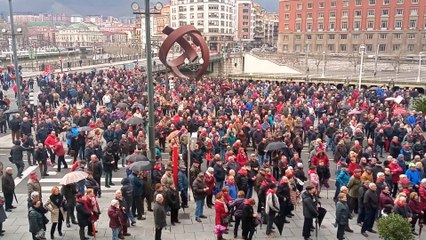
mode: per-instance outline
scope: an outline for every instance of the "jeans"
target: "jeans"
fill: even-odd
[[[63,156],[58,156],[57,171],[60,172],[61,170],[61,164],[65,165],[64,166],[64,168],[68,168],[68,166],[65,160],[65,157]]]
[[[265,158],[264,155],[258,155],[258,158],[259,166],[262,167],[264,163]]]
[[[216,188],[220,189],[218,190],[221,191],[223,187],[224,181],[217,181],[216,184]]]
[[[117,240],[120,238],[118,238],[120,230],[120,228],[112,228],[112,240]]]
[[[367,231],[372,230],[374,223],[377,211],[373,209],[366,209],[365,211],[365,215],[364,222],[361,229],[361,233],[363,233]]]
[[[246,198],[251,198],[253,193],[253,186],[249,186],[246,194]]]
[[[238,234],[238,229],[241,221],[241,217],[239,217],[235,216],[234,232],[234,236],[237,236]]]
[[[185,190],[180,191],[180,194],[182,202],[182,206],[188,206],[188,191],[187,189]]]
[[[112,182],[112,170],[105,170],[105,184],[106,188],[108,185],[109,187]]]
[[[361,207],[359,207],[358,210],[358,214],[357,223],[360,224],[360,223],[364,222],[365,214],[365,208]]]
[[[342,240],[344,239],[344,235],[345,229],[347,225],[344,225],[338,224],[337,234],[337,238],[338,240]]]
[[[304,218],[304,222],[302,234],[305,239],[308,238],[310,238],[311,234],[311,229],[313,225],[313,218]]]
[[[333,140],[333,138],[329,138],[327,139],[327,143],[326,150],[328,150],[329,145],[330,147],[330,148],[333,153],[335,152],[335,148]],[[336,160],[339,161],[339,160],[340,159]]]
[[[203,210],[205,202],[204,199],[199,199],[201,200],[195,200],[196,206],[195,213],[195,217],[198,218],[203,215]]]
[[[376,154],[379,153],[380,153],[380,156],[383,156],[384,146],[376,145]]]
[[[269,214],[267,216],[267,223],[266,234],[270,234],[272,229],[276,213],[271,210],[270,210]]]

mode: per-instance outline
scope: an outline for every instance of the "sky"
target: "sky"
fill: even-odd
[[[132,15],[130,5],[134,1],[138,1],[141,5],[145,4],[143,0],[13,0],[13,12],[25,12],[48,13],[64,13],[69,14],[92,15],[102,15],[107,16],[111,15],[116,17]],[[279,0],[254,0],[263,6],[267,11],[278,12],[278,4]],[[0,0],[0,12],[8,16],[9,11],[8,0]],[[170,0],[157,0],[164,3]],[[151,0],[152,3],[156,3],[156,0]]]

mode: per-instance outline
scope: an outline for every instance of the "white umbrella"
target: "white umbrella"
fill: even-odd
[[[79,182],[80,181],[86,179],[88,175],[86,172],[80,171],[73,171],[75,172],[70,172],[65,175],[64,176],[60,181],[60,185],[66,185]]]
[[[393,97],[389,97],[384,100],[386,101],[393,101],[397,99]]]

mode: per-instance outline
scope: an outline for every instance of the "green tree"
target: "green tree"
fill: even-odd
[[[411,225],[406,218],[403,218],[402,216],[395,214],[390,214],[389,216],[383,217],[379,219],[378,224],[378,228],[379,236],[384,239],[387,240],[414,240],[415,238],[411,230]]]

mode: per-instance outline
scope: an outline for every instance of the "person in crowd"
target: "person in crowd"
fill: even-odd
[[[133,187],[133,196],[132,211],[132,215],[136,217],[137,217],[138,220],[143,220],[147,219],[143,216],[144,211],[143,208],[143,202],[142,198],[143,194],[143,186],[145,183],[141,177],[140,172],[136,171],[133,171],[131,175],[129,176],[129,180],[131,184]]]
[[[237,238],[238,234],[238,230],[241,222],[243,209],[244,207],[245,194],[244,191],[239,191],[237,195],[237,199],[230,204],[229,206],[229,210],[230,214],[233,213],[232,215],[235,216],[234,234],[234,238]]]
[[[31,232],[33,240],[46,239],[45,236],[46,224],[48,220],[45,216],[46,211],[43,207],[41,201],[37,200],[35,201],[31,201],[29,209],[28,217],[29,225],[29,231]]]
[[[216,200],[214,205],[215,207],[215,225],[220,225],[226,228],[228,227],[229,219],[230,219],[229,214],[229,210],[228,205],[225,200],[224,196],[222,192],[219,192],[216,196]],[[222,234],[218,234],[217,239],[219,240],[223,240],[223,238]]]
[[[101,197],[102,192],[101,189],[101,179],[103,171],[103,168],[101,160],[100,162],[97,155],[96,154],[92,154],[88,156],[90,156],[90,160],[88,165],[88,169],[92,174],[93,178],[96,182],[98,187],[96,193],[98,197]]]
[[[176,223],[180,223],[179,219],[178,218],[178,213],[181,205],[180,202],[179,193],[174,185],[171,185],[169,189],[167,191],[165,195],[165,202],[170,210],[170,214],[171,224],[173,227],[175,224]]]
[[[28,178],[29,178],[27,184],[28,199],[28,203],[32,202],[31,195],[34,192],[38,192],[39,198],[41,202],[42,198],[42,188],[36,172],[34,171],[32,172],[31,172]],[[30,207],[30,204],[27,206]]]
[[[313,228],[313,219],[317,217],[318,215],[317,207],[315,199],[315,195],[316,189],[312,186],[307,186],[305,191],[302,196],[303,206],[303,210],[304,222],[303,226],[302,235],[303,236],[305,240],[312,239],[310,238],[311,234],[311,228]]]
[[[276,193],[277,187],[274,183],[270,184],[269,189],[266,194],[265,211],[265,212],[267,216],[267,223],[266,234],[269,235],[273,232],[272,228],[275,217],[280,211],[280,206],[278,197]]]
[[[254,212],[253,206],[256,204],[254,199],[252,198],[248,198],[250,199],[245,199],[243,203],[244,204],[241,222],[242,220],[242,235],[243,239],[250,240],[252,240],[257,224],[257,213]]]
[[[417,168],[416,170],[416,165],[415,163],[411,163],[410,162],[409,167],[405,173],[405,174],[410,181],[416,189],[418,189],[421,179],[420,171]]]
[[[391,196],[390,190],[388,186],[385,186],[382,190],[379,196],[379,202],[378,209],[380,212],[379,211],[379,216],[383,216],[388,215],[392,212],[394,204],[394,201],[392,197]]]
[[[65,213],[63,208],[66,202],[66,200],[62,194],[60,192],[59,187],[55,186],[51,189],[51,194],[48,199],[44,205],[44,209],[45,207],[51,214],[51,220],[52,224],[50,232],[50,235],[51,239],[54,239],[54,234],[57,226],[59,236],[63,236],[62,229],[62,222],[64,221],[64,217]]]
[[[418,235],[416,231],[415,232],[415,227],[418,220],[423,220],[423,215],[424,213],[422,209],[420,199],[418,193],[414,192],[411,192],[409,196],[410,201],[409,199],[408,205],[411,211],[412,215],[412,219],[411,223],[412,231],[413,235]]]
[[[4,236],[5,229],[4,231],[3,228],[3,222],[5,222],[7,218],[7,216],[4,208],[5,202],[3,197],[1,195],[0,197],[0,236]]]
[[[76,197],[75,197],[78,192],[77,189],[77,185],[74,183],[70,184],[69,184],[62,186],[61,191],[61,193],[65,200],[64,207],[65,212],[66,210],[66,224],[67,228],[71,227],[70,223],[74,224],[78,224],[74,212],[76,204]]]
[[[88,225],[88,229],[87,234],[90,236],[94,236],[94,231],[96,231],[93,227],[97,220],[99,219],[100,211],[99,205],[97,200],[96,197],[94,190],[90,188],[89,188],[87,189],[86,190],[86,198],[85,200],[88,207],[92,212],[93,213],[89,218],[91,224]]]
[[[61,166],[63,163],[63,168],[67,170],[68,166],[65,160],[65,150],[61,140],[57,137],[55,142],[53,146],[52,147],[54,154],[58,157],[57,168],[57,172],[60,172],[61,170]]]
[[[52,164],[54,164],[56,159],[56,157],[54,151],[54,147],[56,144],[57,138],[56,133],[55,131],[51,131],[51,132],[46,138],[44,142],[44,144],[46,147],[49,153],[50,159]]]
[[[109,187],[115,184],[113,183],[112,182],[112,173],[114,169],[115,163],[115,161],[113,153],[111,148],[107,148],[103,156],[102,162],[103,166],[103,170],[105,174],[105,187],[107,188],[111,188]]]
[[[4,208],[6,212],[11,212],[13,208],[14,210],[16,207],[12,205],[14,197],[15,191],[15,183],[13,177],[13,168],[8,166],[5,170],[5,172],[2,177],[2,190],[4,197]]]
[[[111,228],[112,232],[112,240],[118,240],[119,238],[119,233],[122,227],[122,215],[120,207],[119,201],[115,199],[114,198],[111,202],[109,209],[108,207],[109,227]],[[120,238],[123,239],[124,239],[124,237]]]
[[[118,238],[123,239],[124,239],[125,236],[131,236],[130,232],[129,234],[128,231],[128,218],[126,212],[126,208],[127,204],[125,199],[124,198],[122,193],[121,190],[116,190],[115,195],[115,201],[116,199],[119,203],[120,217],[119,221],[120,220],[121,227],[119,231]]]
[[[155,240],[161,240],[162,230],[164,228],[167,226],[166,221],[166,212],[164,208],[164,198],[162,194],[158,194],[155,198],[154,209],[154,214],[155,234]]]
[[[214,175],[214,168],[210,167],[209,167],[205,173],[204,177],[204,181],[207,187],[209,188],[207,192],[206,191],[207,196],[206,197],[206,204],[208,208],[212,208],[214,206],[213,201],[213,196],[215,188],[216,182]]]
[[[363,205],[365,209],[365,216],[363,224],[361,230],[361,234],[366,237],[369,235],[365,232],[368,231],[372,233],[377,233],[373,228],[373,227],[378,209],[379,197],[376,192],[377,188],[376,184],[375,183],[371,183],[369,184],[369,188],[365,193],[363,199]]]
[[[339,193],[337,199],[338,197],[338,201],[336,205],[336,213],[337,233],[337,239],[339,240],[343,240],[344,238],[344,233],[349,223],[350,213],[349,208],[347,202],[347,194],[343,193]]]
[[[353,175],[350,177],[349,182],[347,186],[348,190],[347,202],[349,209],[351,216],[353,212],[358,213],[358,200],[359,192],[361,185],[362,184],[360,179],[361,175],[361,169],[355,169]]]
[[[179,190],[182,203],[182,208],[188,208],[188,183],[188,177],[186,173],[187,172],[187,168],[185,165],[181,165],[179,168],[178,179],[178,190]]]
[[[22,146],[21,145],[21,141],[17,140],[14,142],[14,146],[10,149],[10,156],[9,160],[14,164],[16,165],[17,169],[17,176],[18,178],[22,178],[22,172],[24,171],[25,165],[23,159],[23,151],[27,150]]]
[[[92,210],[93,209],[90,209],[87,203],[86,196],[80,193],[79,192],[76,196],[76,206],[77,216],[79,228],[79,234],[80,240],[88,240],[89,238],[85,236],[85,228],[92,224],[90,221],[90,217],[94,214]]]
[[[42,177],[49,176],[47,173],[48,165],[47,163],[48,155],[47,151],[43,144],[44,143],[38,143],[37,147],[34,153],[34,160],[38,165],[40,169],[40,176]]]
[[[203,213],[204,208],[204,204],[207,193],[209,189],[206,185],[204,181],[204,175],[203,173],[199,173],[197,177],[194,181],[192,185],[192,189],[195,203],[196,203],[195,215],[195,219],[196,221],[201,223],[202,222],[201,218],[207,218]]]
[[[172,167],[167,167],[165,172],[161,179],[161,183],[165,189],[167,191],[171,186],[175,184],[174,182],[173,175],[173,171]]]

